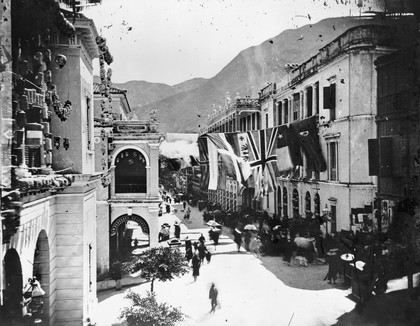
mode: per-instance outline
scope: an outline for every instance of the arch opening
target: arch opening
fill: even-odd
[[[143,154],[139,151],[135,149],[126,149],[117,154],[115,161],[115,193],[147,193],[147,177],[146,160]]]

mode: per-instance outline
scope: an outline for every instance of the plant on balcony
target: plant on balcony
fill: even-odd
[[[143,297],[130,289],[124,298],[131,301],[130,305],[123,308],[119,318],[125,321],[128,326],[135,326],[139,325],[150,326],[174,326],[185,319],[187,316],[178,308],[173,307],[165,303],[157,303],[156,296],[153,292],[147,292],[147,296]]]

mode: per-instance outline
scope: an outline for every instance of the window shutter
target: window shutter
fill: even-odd
[[[392,176],[392,137],[381,137],[379,140],[379,176],[384,177]]]
[[[336,85],[335,83],[330,85],[330,109],[335,109],[336,105]]]
[[[368,139],[368,151],[369,175],[372,176],[378,176],[379,172],[379,156],[378,139]]]

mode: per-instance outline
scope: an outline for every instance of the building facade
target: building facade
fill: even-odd
[[[2,76],[1,95],[2,145],[1,152],[2,230],[0,280],[0,323],[7,325],[19,324],[26,318],[39,321],[46,325],[82,325],[93,315],[96,303],[96,190],[100,180],[94,173],[93,121],[93,59],[97,58],[99,53],[95,40],[98,35],[93,21],[80,14],[74,14],[62,9],[57,1],[45,1],[41,4],[31,1],[5,1],[1,9],[2,33]],[[34,277],[46,293],[34,292]],[[3,60],[3,54],[7,54],[7,60]]]

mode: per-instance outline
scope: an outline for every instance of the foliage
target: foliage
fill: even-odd
[[[167,157],[163,155],[159,155],[160,166],[159,175],[159,182],[163,187],[167,191],[175,193],[181,192],[186,193],[186,173],[185,169],[178,170],[174,170],[171,166]],[[178,188],[177,181],[175,180],[179,180],[179,184],[180,188]]]
[[[139,325],[150,326],[174,326],[185,319],[186,315],[179,309],[171,306],[165,303],[158,303],[156,300],[156,295],[152,292],[147,292],[147,297],[142,297],[130,289],[124,298],[131,300],[131,305],[123,308],[119,318],[126,321],[129,326],[135,326]]]
[[[129,262],[123,263],[123,270],[129,272],[136,272],[141,271],[141,277],[151,281],[151,292],[153,292],[153,284],[156,279],[163,282],[174,279],[174,277],[183,275],[189,271],[189,267],[184,255],[179,250],[166,247],[161,247],[157,248],[152,248],[144,252],[141,256],[135,257]]]

